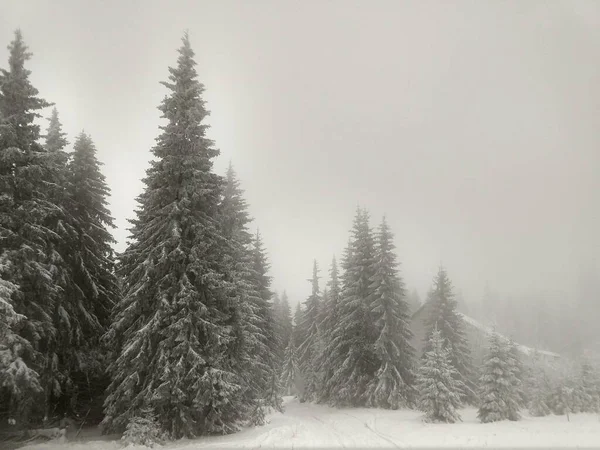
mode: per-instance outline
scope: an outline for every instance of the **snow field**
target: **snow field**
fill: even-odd
[[[236,434],[178,441],[163,447],[169,450],[183,450],[245,448],[249,449],[268,448],[294,449],[313,448],[522,448],[600,448],[600,417],[596,414],[575,414],[570,416],[570,421],[564,416],[531,417],[524,413],[521,421],[515,422],[506,421],[486,424],[478,422],[476,408],[460,409],[463,421],[455,424],[435,424],[425,423],[421,420],[422,412],[407,410],[394,411],[374,409],[336,409],[321,405],[301,403],[290,397],[285,397],[286,412],[269,414],[269,423],[265,426],[246,429]],[[29,446],[25,450],[116,450],[121,448],[120,441],[89,441],[88,442],[48,443]],[[129,446],[129,450],[145,448]]]

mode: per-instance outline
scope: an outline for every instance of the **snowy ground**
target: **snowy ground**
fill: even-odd
[[[535,418],[525,415],[520,422],[501,422],[490,424],[480,424],[476,418],[476,409],[466,409],[462,411],[463,422],[455,424],[426,424],[421,421],[421,415],[414,411],[391,411],[368,409],[357,409],[339,410],[320,405],[302,404],[291,398],[286,398],[286,412],[271,414],[268,425],[242,431],[232,435],[177,442],[169,445],[168,450],[222,449],[233,448],[285,448],[289,449],[310,448],[339,448],[354,447],[371,448],[376,447],[395,448],[471,448],[475,447],[504,448],[510,447],[547,448],[600,448],[600,416],[590,414],[572,414],[570,423],[565,416],[550,416],[542,418]],[[27,450],[115,450],[121,447],[118,441],[89,441],[66,443],[49,443],[26,447]]]

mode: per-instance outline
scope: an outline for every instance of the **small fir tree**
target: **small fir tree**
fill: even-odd
[[[519,420],[519,399],[513,364],[511,362],[509,344],[496,333],[492,333],[489,342],[489,349],[483,367],[480,383],[480,404],[477,417],[484,423],[505,420]]]
[[[417,389],[420,394],[418,402],[419,409],[425,413],[425,420],[429,422],[439,422],[452,423],[461,420],[458,410],[461,406],[461,396],[463,392],[464,384],[456,376],[456,369],[452,366],[449,352],[443,347],[444,341],[439,330],[434,325],[434,329],[430,336],[430,349],[425,355],[421,366],[418,372]]]
[[[139,414],[131,418],[127,425],[126,429],[121,438],[122,443],[127,446],[134,445],[153,448],[157,445],[162,445],[168,440],[168,436],[162,431],[156,417],[152,410],[148,408],[144,408]]]
[[[469,345],[465,335],[463,319],[457,311],[457,303],[454,297],[452,284],[445,269],[440,267],[434,280],[434,284],[429,294],[427,301],[432,303],[431,313],[424,323],[430,330],[426,333],[424,351],[428,352],[430,343],[429,337],[436,325],[444,341],[444,346],[449,352],[452,364],[456,368],[459,378],[466,384],[465,399],[471,402],[475,401],[473,390],[475,384],[472,380],[472,370]]]

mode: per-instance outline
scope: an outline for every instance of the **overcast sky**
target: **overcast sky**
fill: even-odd
[[[127,218],[131,218],[160,122],[158,106],[165,92],[159,82],[167,79],[167,67],[175,64],[182,34],[188,29],[210,113],[210,135],[222,152],[214,167],[221,173],[232,159],[268,249],[276,290],[287,289],[294,303],[307,297],[313,258],[317,258],[325,274],[333,254],[341,255],[357,204],[369,208],[375,226],[385,213],[395,234],[402,273],[409,288],[417,287],[423,297],[441,261],[456,285],[471,300],[481,297],[486,280],[499,291],[521,293],[539,290],[572,290],[581,264],[590,265],[600,250],[600,1],[316,1],[61,1],[0,0],[0,43],[8,44],[15,28],[20,27],[34,57],[29,63],[33,82],[45,99],[55,102],[71,143],[82,128],[93,136],[113,195],[111,199],[119,250],[125,248]],[[0,45],[0,67],[6,67],[7,51]]]

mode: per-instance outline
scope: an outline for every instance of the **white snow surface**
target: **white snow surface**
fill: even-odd
[[[463,422],[452,424],[430,424],[422,422],[422,414],[416,411],[405,410],[393,411],[374,409],[336,409],[320,405],[301,403],[291,397],[285,397],[285,414],[273,413],[268,416],[269,423],[264,426],[246,429],[232,435],[183,440],[168,444],[164,449],[175,450],[246,448],[250,449],[267,448],[295,449],[310,448],[520,448],[600,448],[600,417],[596,414],[572,414],[569,422],[566,416],[531,417],[525,414],[521,421],[513,422],[506,421],[487,424],[480,424],[476,417],[476,409],[461,409]],[[123,447],[119,441],[99,441],[59,443],[52,442],[24,447],[28,450],[116,450]],[[129,450],[146,449],[142,447],[128,446]]]

